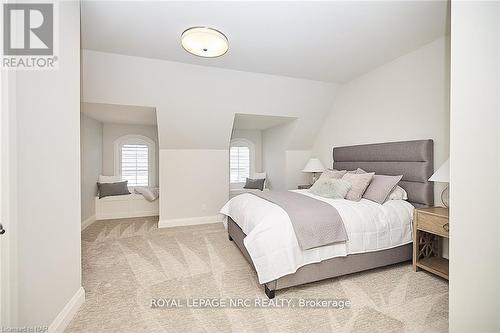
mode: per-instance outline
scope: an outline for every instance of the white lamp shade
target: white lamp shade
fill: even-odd
[[[441,166],[429,179],[429,181],[448,183],[449,183],[449,159],[447,159]]]
[[[320,160],[316,158],[311,158],[308,162],[305,167],[302,171],[305,172],[323,172],[325,169]]]

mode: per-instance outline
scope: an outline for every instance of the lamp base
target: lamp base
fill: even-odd
[[[441,196],[441,201],[446,208],[449,208],[449,186],[445,186],[447,187],[442,191]]]
[[[317,173],[315,172],[313,172],[312,181],[311,185],[313,185],[317,180]]]

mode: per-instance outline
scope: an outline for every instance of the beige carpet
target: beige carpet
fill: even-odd
[[[266,298],[262,287],[258,284],[256,276],[235,245],[227,239],[227,235],[222,225],[218,224],[162,229],[157,229],[157,218],[140,218],[133,219],[98,221],[82,232],[83,285],[86,292],[86,301],[65,332],[332,332],[443,332],[448,330],[448,283],[425,272],[413,272],[410,264],[402,264],[328,280],[277,292],[277,298],[347,298],[353,303],[350,309],[249,308],[231,309],[150,308],[151,298],[172,298],[185,299],[191,297],[254,298]]]

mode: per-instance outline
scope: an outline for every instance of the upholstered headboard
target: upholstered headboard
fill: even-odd
[[[384,143],[339,147],[333,148],[333,168],[339,170],[352,170],[357,168],[361,168],[365,171],[383,175],[403,175],[402,181],[398,184],[408,192],[408,201],[417,207],[428,206],[432,206],[434,202],[434,196],[433,183],[428,181],[433,173],[433,140],[424,140],[408,141]]]

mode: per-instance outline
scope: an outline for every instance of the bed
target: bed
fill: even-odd
[[[346,242],[332,244],[313,249],[303,250],[297,247],[290,223],[286,223],[286,213],[278,206],[250,194],[244,194],[230,200],[221,212],[227,216],[228,237],[238,246],[242,253],[256,271],[260,283],[264,285],[266,296],[274,299],[276,290],[411,260],[412,256],[411,227],[413,207],[433,206],[433,183],[427,181],[433,172],[433,140],[417,140],[410,141],[339,147],[333,149],[333,168],[340,170],[353,170],[358,168],[384,175],[404,175],[399,184],[408,193],[408,201],[392,200],[381,205],[362,198],[361,202],[348,202],[338,199],[332,203],[343,216],[349,238]],[[325,201],[332,200],[314,196],[303,189],[303,194]],[[259,220],[267,219],[267,223],[253,223]]]

